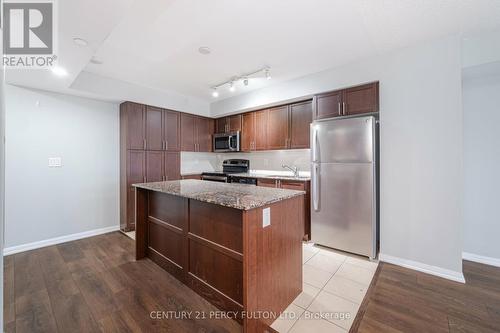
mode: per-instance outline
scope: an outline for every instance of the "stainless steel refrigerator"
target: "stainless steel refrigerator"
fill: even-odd
[[[377,165],[377,138],[378,134],[376,120],[373,116],[352,118],[330,119],[314,121],[311,125],[311,173],[312,177],[311,202],[311,239],[314,243],[341,250],[373,258],[377,256],[378,231],[377,226],[377,194],[378,178]]]

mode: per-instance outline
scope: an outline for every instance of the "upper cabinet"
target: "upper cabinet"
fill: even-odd
[[[147,106],[146,109],[146,150],[164,150],[163,125],[163,110],[155,107]]]
[[[120,121],[121,133],[120,131],[121,141],[125,143],[127,149],[136,149],[141,150],[145,149],[146,139],[146,115],[145,106],[143,105],[131,102],[125,102],[120,105]]]
[[[241,146],[243,151],[309,148],[309,129],[312,118],[312,100],[277,107],[266,110],[261,110],[243,114]]]
[[[379,111],[379,83],[375,82],[345,89],[315,95],[313,103],[314,109],[314,119],[319,119],[368,113],[377,112]]]
[[[368,84],[350,88],[344,90],[343,97],[343,107],[344,115],[351,115],[375,112],[379,112],[379,86],[378,82]]]
[[[170,151],[180,151],[180,113],[174,111],[166,110],[163,114],[163,128],[165,144],[165,150]]]
[[[240,131],[242,130],[242,116],[243,115],[239,114],[237,115],[229,116],[216,119],[215,121],[216,133],[227,133],[231,132]]]
[[[288,148],[289,142],[289,109],[287,105],[279,107],[273,108],[268,110],[267,133],[267,146],[269,150],[278,149],[284,149]]]
[[[209,118],[201,117],[183,113],[181,116],[181,151],[209,152],[212,151],[212,136],[214,132],[214,120]]]
[[[310,148],[310,125],[312,121],[312,101],[307,101],[305,102],[297,103],[290,105],[289,110],[290,131],[289,148],[293,149]]]

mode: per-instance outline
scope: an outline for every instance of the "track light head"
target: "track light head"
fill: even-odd
[[[265,76],[267,80],[270,80],[271,78],[270,72],[269,68],[266,68],[265,71]]]
[[[217,90],[217,88],[213,88],[212,96],[215,98],[216,98],[220,95],[219,94]]]
[[[235,90],[234,82],[232,80],[229,85],[229,90],[230,92],[234,92]]]
[[[248,86],[249,82],[247,77],[246,76],[243,80],[243,84],[246,86]]]

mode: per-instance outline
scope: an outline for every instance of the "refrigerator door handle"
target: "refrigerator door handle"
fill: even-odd
[[[319,211],[319,195],[320,197],[319,190],[319,174],[318,170],[319,168],[319,164],[313,164],[313,169],[312,167],[313,173],[312,177],[313,181],[312,185],[313,187],[313,207],[314,211]]]
[[[313,128],[312,149],[312,162],[318,162],[317,151],[317,130],[314,126]]]

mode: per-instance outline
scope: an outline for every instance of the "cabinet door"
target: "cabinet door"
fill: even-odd
[[[163,175],[164,177],[163,168],[163,161],[164,153],[161,151],[146,151],[146,182],[156,182],[164,180]]]
[[[281,181],[281,188],[286,189],[296,190],[301,191],[305,191],[306,189],[305,182],[283,180],[282,180]]]
[[[288,148],[288,141],[289,119],[288,106],[283,106],[281,107],[273,108],[268,111],[267,141],[268,149],[284,149]]]
[[[212,151],[212,136],[214,129],[214,122],[212,119],[201,117],[196,117],[196,135],[197,151],[204,152],[208,152]]]
[[[164,164],[164,171],[165,179],[168,180],[178,180],[181,178],[180,173],[180,153],[178,152],[165,152],[164,157],[165,157]]]
[[[132,184],[141,183],[145,182],[145,156],[146,152],[141,150],[127,150],[127,173],[126,212],[126,225],[125,229],[133,230],[135,225],[135,188],[131,186]]]
[[[179,131],[180,127],[180,113],[173,111],[164,111],[164,131],[165,149],[169,151],[180,151],[180,135]]]
[[[276,188],[277,186],[277,181],[273,179],[258,179],[257,181],[257,185],[260,186],[267,187],[271,187]]]
[[[141,150],[145,149],[144,143],[146,138],[145,133],[145,106],[135,103],[127,102],[123,104],[126,115],[127,123],[126,127],[127,133],[126,132],[127,140],[127,149],[137,149]]]
[[[216,132],[219,133],[225,133],[229,131],[227,117],[223,117],[215,120],[216,124]]]
[[[254,150],[268,150],[268,110],[255,111],[255,131]]]
[[[229,119],[229,130],[230,132],[241,131],[242,129],[242,116],[243,115],[240,114],[236,115],[228,117]]]
[[[242,121],[241,144],[241,150],[246,151],[255,150],[254,144],[255,140],[255,112],[251,112],[243,115],[242,117]]]
[[[327,118],[341,116],[342,114],[342,97],[343,91],[341,90],[331,92],[317,95],[314,98],[314,118],[317,119]]]
[[[128,169],[127,176],[127,185],[129,188],[132,184],[145,182],[145,151],[139,150],[129,150],[127,154],[128,154],[127,160],[128,166],[127,171]]]
[[[378,82],[368,84],[356,87],[345,89],[343,98],[344,106],[344,115],[351,115],[375,112],[379,112],[379,95]]]
[[[310,148],[310,124],[312,121],[312,104],[311,100],[306,102],[298,103],[290,105],[290,143],[289,148]]]
[[[163,111],[160,109],[155,107],[147,106],[146,109],[146,150],[163,150]]]
[[[201,178],[201,174],[197,174],[193,175],[188,175],[182,176],[182,179],[187,179],[202,180]]]
[[[181,113],[181,123],[180,127],[181,131],[181,151],[195,151],[195,121],[196,117],[192,115]]]

